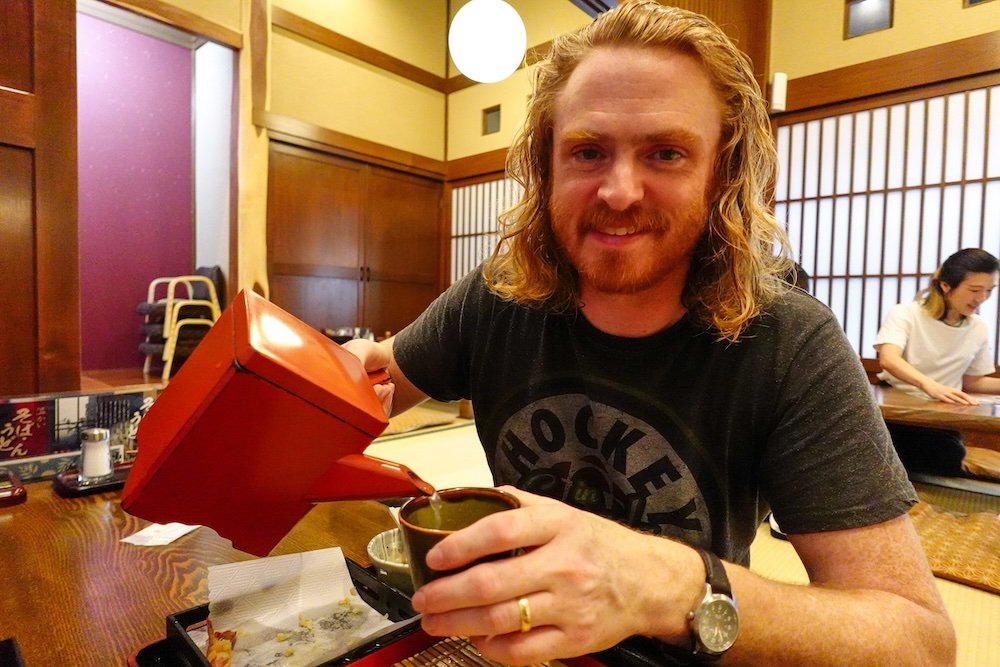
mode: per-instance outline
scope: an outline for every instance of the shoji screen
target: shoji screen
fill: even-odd
[[[519,201],[523,190],[516,182],[508,178],[454,188],[452,194],[451,283],[455,282],[491,254],[499,238],[497,219],[498,215]]]
[[[977,246],[1000,257],[1000,85],[885,106],[779,125],[777,132],[780,166],[775,195],[777,219],[785,221],[795,256],[813,278],[813,293],[832,308],[861,357],[875,357],[872,344],[882,321],[894,303],[912,300],[944,258],[960,248]],[[995,293],[979,312],[989,325],[995,353],[1000,346],[997,331],[998,297]]]

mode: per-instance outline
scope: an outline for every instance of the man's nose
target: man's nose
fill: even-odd
[[[640,170],[631,160],[619,159],[612,164],[606,173],[597,195],[613,210],[622,211],[642,200],[644,193]]]

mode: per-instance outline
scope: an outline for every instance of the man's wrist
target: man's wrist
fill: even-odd
[[[665,578],[657,587],[661,594],[649,596],[655,602],[647,613],[648,629],[644,634],[688,650],[691,645],[690,623],[687,617],[688,612],[696,606],[705,594],[705,568],[697,551],[691,546],[671,540],[663,540],[665,549],[664,565],[655,571],[666,573]]]
[[[706,588],[704,597],[687,615],[691,625],[693,652],[704,660],[716,661],[731,648],[739,635],[740,627],[739,612],[725,568],[719,558],[709,551],[700,549],[697,551],[704,564],[706,573]]]

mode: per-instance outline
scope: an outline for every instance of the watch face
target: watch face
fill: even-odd
[[[730,648],[735,641],[739,632],[739,618],[735,605],[728,597],[720,595],[713,595],[711,599],[702,604],[699,609],[697,627],[697,632],[699,640],[706,650],[713,653],[720,653]]]

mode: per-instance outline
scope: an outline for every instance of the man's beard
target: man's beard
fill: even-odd
[[[654,286],[682,263],[686,265],[707,225],[708,211],[706,202],[700,201],[680,211],[650,210],[636,204],[624,211],[614,211],[602,202],[597,202],[584,211],[579,221],[574,224],[569,213],[557,203],[551,202],[549,208],[551,224],[561,252],[580,275],[581,283],[585,283],[599,292],[611,294],[631,294],[640,292]],[[636,232],[644,232],[654,237],[643,241],[644,248],[635,250],[611,247],[600,250],[595,259],[592,251],[588,258],[583,257],[582,243],[587,232],[609,228],[635,228]]]

